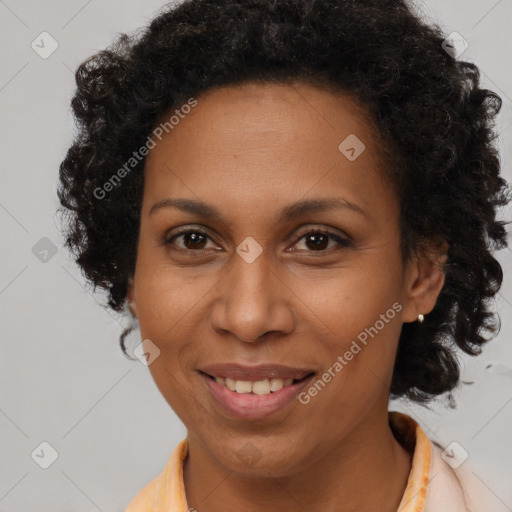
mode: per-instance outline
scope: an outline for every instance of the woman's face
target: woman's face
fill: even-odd
[[[414,271],[401,260],[398,204],[393,190],[383,181],[376,143],[366,115],[348,98],[305,85],[248,84],[210,91],[197,98],[197,104],[168,131],[147,155],[136,271],[128,298],[139,321],[141,335],[160,351],[149,368],[158,388],[185,425],[190,438],[223,467],[242,473],[285,475],[337,448],[345,450],[383,424],[387,416],[388,396],[398,339],[403,321],[413,321],[418,313],[411,305],[410,292]],[[199,372],[214,364],[263,365],[279,364],[316,373],[312,378],[295,385],[291,402],[259,386],[264,395],[244,395],[246,408],[239,405],[233,392]],[[182,201],[182,208],[160,202],[169,199]],[[219,215],[200,213],[207,206]],[[225,397],[228,405],[219,404],[216,395]],[[318,205],[328,199],[332,204],[322,208]],[[205,205],[191,210],[190,205]]]

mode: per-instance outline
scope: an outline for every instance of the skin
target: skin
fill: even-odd
[[[247,84],[211,90],[197,98],[199,104],[150,150],[145,165],[145,182],[136,267],[128,296],[131,310],[138,318],[142,339],[150,339],[161,351],[149,368],[160,393],[187,427],[189,450],[184,466],[184,480],[188,504],[200,512],[269,511],[335,511],[377,510],[396,512],[411,468],[411,457],[394,437],[388,423],[388,403],[392,372],[401,326],[431,312],[445,279],[440,268],[445,253],[435,252],[403,262],[400,250],[399,207],[393,187],[383,179],[382,163],[369,114],[350,97],[300,83],[290,84]],[[235,362],[246,364],[273,363],[312,368],[321,376],[368,326],[372,326],[397,301],[403,307],[306,406],[296,401],[277,413],[263,420],[241,421],[227,417],[210,396],[197,370],[208,363]],[[282,207],[303,199],[337,197],[357,205],[363,213],[347,207],[311,213],[277,224],[274,218]],[[152,205],[166,198],[184,198],[204,201],[218,208],[223,220],[191,214],[168,206],[150,212]],[[337,147],[350,134],[355,134],[367,147],[356,160],[350,162]],[[250,265],[235,250],[250,235],[264,250]],[[172,237],[180,226],[205,231],[208,237],[195,242],[183,234],[168,245],[161,244]],[[349,247],[321,234],[310,243],[304,236],[320,227],[350,242]],[[259,458],[254,464],[241,456],[249,445]]]

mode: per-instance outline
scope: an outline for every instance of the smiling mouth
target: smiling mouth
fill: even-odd
[[[241,394],[266,395],[277,392],[286,387],[291,386],[311,378],[315,374],[312,372],[299,379],[288,378],[290,379],[272,378],[262,379],[257,381],[253,380],[242,380],[232,379],[228,377],[215,377],[204,372],[199,372],[218,384],[234,392]]]

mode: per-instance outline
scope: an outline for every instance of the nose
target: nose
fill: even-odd
[[[229,333],[235,338],[246,343],[253,343],[261,340],[271,333],[277,333],[281,335],[291,333],[294,327],[293,296],[285,277],[275,269],[270,267],[268,260],[263,253],[257,259],[250,263],[237,256],[226,276],[216,288],[216,292],[211,308],[210,319],[213,329],[225,336]]]

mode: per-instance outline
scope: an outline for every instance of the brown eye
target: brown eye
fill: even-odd
[[[343,238],[338,235],[327,230],[312,230],[301,236],[300,240],[304,239],[304,242],[306,246],[306,251],[317,252],[325,252],[329,245],[329,241],[333,240],[343,247],[348,247],[351,245],[349,241]]]
[[[175,244],[175,240],[182,239],[182,247],[178,246],[178,250],[191,251],[200,251],[204,249],[207,242],[210,238],[206,233],[200,230],[195,229],[193,230],[189,229],[176,234],[169,238],[165,240],[164,245],[167,246]]]

